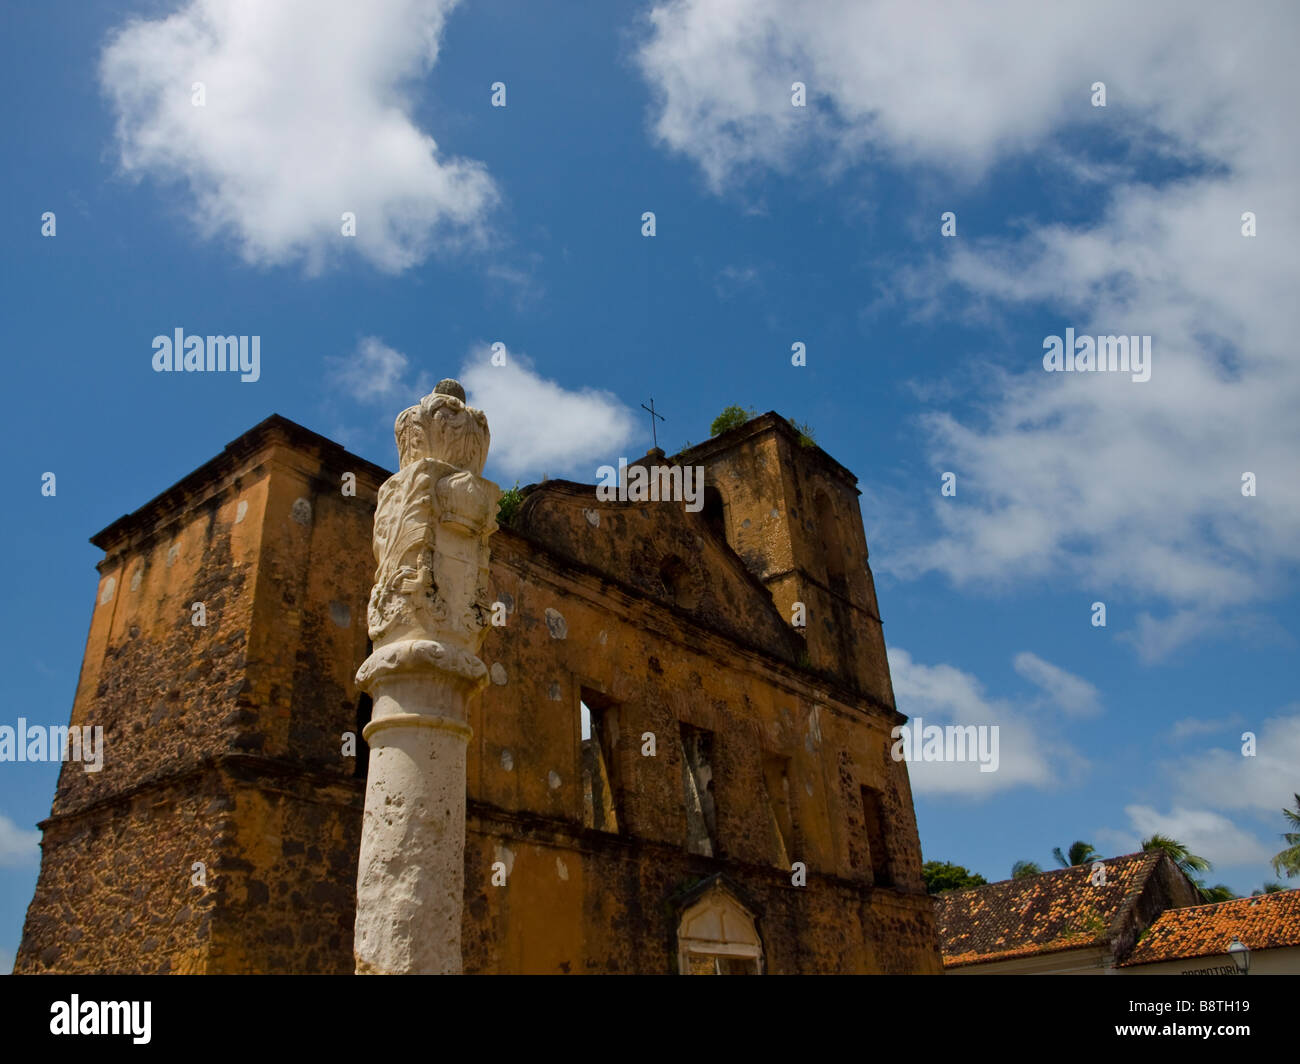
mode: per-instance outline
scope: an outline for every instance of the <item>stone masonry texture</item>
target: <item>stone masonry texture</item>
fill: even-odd
[[[937,973],[941,968],[931,902],[925,893],[907,767],[890,759],[890,729],[905,720],[895,708],[853,475],[770,413],[665,461],[704,466],[709,505],[697,514],[676,503],[597,502],[594,486],[553,480],[527,490],[514,520],[493,535],[490,597],[505,607],[506,625],[490,628],[481,655],[492,681],[469,708],[463,954],[466,973],[675,973],[682,898],[719,874],[755,914],[767,973]],[[65,764],[44,833],[41,871],[16,962],[16,972],[350,973],[365,759],[355,672],[368,653],[365,614],[375,567],[370,547],[376,493],[388,472],[276,415],[241,436],[205,466],[93,538],[105,552],[70,722],[105,727],[104,770]],[[683,786],[682,726],[711,733],[714,856],[689,851]],[[617,832],[585,825],[580,702],[600,706]],[[862,791],[875,793],[887,854],[871,855]],[[790,625],[795,602],[806,605],[807,628]],[[806,865],[806,886],[792,884],[791,862]],[[204,603],[206,627],[192,624],[194,602]]]

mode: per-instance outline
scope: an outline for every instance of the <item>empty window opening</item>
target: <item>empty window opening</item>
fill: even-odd
[[[583,689],[580,704],[581,734],[581,767],[584,807],[584,826],[613,833],[620,832],[620,791],[615,753],[617,737],[616,711],[594,692]]]
[[[716,855],[716,811],[713,787],[713,733],[682,723],[680,729],[683,786],[687,825],[686,847],[688,851],[710,857]]]
[[[756,975],[762,972],[763,948],[752,914],[724,889],[715,887],[682,915],[678,929],[679,973],[691,975]]]
[[[763,772],[769,820],[773,838],[773,858],[777,868],[787,869],[791,866],[790,851],[793,844],[793,823],[789,779],[789,759],[775,755],[763,754]]]
[[[726,538],[724,503],[720,491],[715,487],[705,487],[703,494],[703,508],[701,513],[706,524],[719,539],[725,542]]]
[[[873,788],[861,787],[861,796],[868,853],[868,860],[874,884],[878,886],[889,886],[893,883],[886,837],[885,823],[881,793]]]

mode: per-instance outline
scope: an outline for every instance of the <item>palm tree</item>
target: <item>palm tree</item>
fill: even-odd
[[[1294,794],[1295,810],[1285,808],[1281,811],[1289,824],[1298,830],[1282,833],[1282,837],[1287,844],[1287,848],[1278,853],[1271,862],[1275,874],[1284,874],[1289,878],[1300,875],[1300,794]]]
[[[1187,846],[1167,836],[1156,833],[1141,842],[1142,850],[1148,852],[1158,850],[1166,853],[1189,880],[1200,885],[1200,874],[1210,871],[1212,867],[1211,863],[1202,857],[1192,854]]]
[[[1286,888],[1281,883],[1273,882],[1265,882],[1262,887],[1253,893],[1252,896],[1257,896],[1286,891]]]
[[[1011,879],[1018,879],[1030,877],[1038,875],[1042,873],[1042,867],[1034,861],[1022,861],[1014,862],[1011,872]]]
[[[1076,841],[1069,846],[1068,857],[1059,847],[1053,848],[1053,855],[1062,867],[1067,867],[1090,864],[1101,858],[1092,845],[1082,841]]]
[[[1207,886],[1200,875],[1212,869],[1212,864],[1207,860],[1190,852],[1188,846],[1169,837],[1156,833],[1141,842],[1143,851],[1161,851],[1167,854],[1190,881],[1195,885],[1204,903],[1215,903],[1237,898],[1236,894],[1225,884]]]

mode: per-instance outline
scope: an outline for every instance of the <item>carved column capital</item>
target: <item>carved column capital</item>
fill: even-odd
[[[456,973],[461,970],[460,935],[463,895],[468,699],[487,682],[487,668],[478,656],[489,620],[489,537],[495,530],[500,488],[481,476],[490,437],[485,415],[467,405],[459,383],[443,380],[433,392],[399,415],[394,426],[401,467],[380,487],[372,543],[377,566],[366,619],[374,650],[357,672],[357,685],[373,697],[373,714],[362,733],[371,747],[359,861],[354,952],[358,974]]]
[[[491,612],[487,592],[489,561],[488,537],[496,530],[495,516],[501,490],[480,475],[490,439],[485,415],[464,403],[458,383],[445,380],[436,391],[400,414],[394,426],[402,467],[380,487],[374,527],[374,550],[377,566],[367,617],[374,652],[357,673],[357,685],[368,691],[376,677],[413,666],[446,671],[476,681],[487,671],[476,655]]]

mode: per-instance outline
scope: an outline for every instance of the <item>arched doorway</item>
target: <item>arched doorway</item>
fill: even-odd
[[[754,921],[754,914],[720,883],[716,883],[682,912],[678,930],[678,949],[679,973],[686,974],[757,975],[763,972],[763,946]]]

